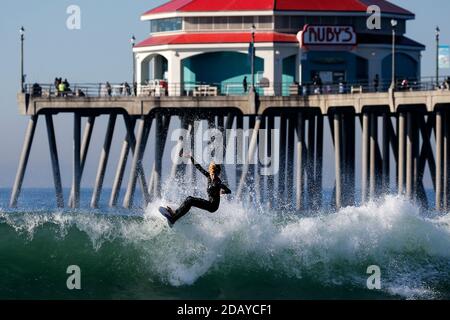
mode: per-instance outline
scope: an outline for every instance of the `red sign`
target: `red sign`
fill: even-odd
[[[355,46],[357,43],[357,35],[352,26],[322,26],[306,25],[303,30],[304,31],[299,32],[298,37],[300,43],[302,47],[319,46],[342,46]]]

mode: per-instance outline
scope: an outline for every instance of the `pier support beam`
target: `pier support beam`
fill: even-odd
[[[390,139],[389,122],[391,121],[388,111],[383,114],[383,130],[382,153],[382,193],[388,193],[390,189]]]
[[[369,152],[369,114],[366,112],[363,113],[362,130],[362,176],[361,180],[362,198],[362,203],[367,202],[368,188],[368,174]]]
[[[256,155],[255,174],[255,189],[257,204],[262,205],[265,200],[265,177],[261,173],[261,161],[264,161],[266,144],[266,137],[265,133],[266,125],[266,117],[261,117],[261,124],[260,128],[261,132],[258,132],[258,138],[257,147],[258,151]],[[292,182],[293,184],[293,179]]]
[[[443,138],[443,200],[443,210],[447,211],[449,202],[449,162],[448,164],[449,156],[449,122],[450,118],[447,110],[444,115],[444,126],[443,131],[444,129]]]
[[[138,131],[138,136],[136,142],[136,146],[133,158],[131,169],[130,177],[128,185],[126,194],[124,199],[123,206],[128,209],[133,206],[134,196],[136,186],[137,178],[139,173],[142,169],[142,159],[145,151],[145,147],[151,126],[151,119],[145,118],[141,118]],[[144,179],[142,188],[144,195],[144,201],[147,201],[148,196],[145,196],[148,192],[147,182]]]
[[[81,174],[81,115],[75,112],[74,116],[73,139],[73,181],[72,185],[73,195],[72,201],[70,201],[69,205],[72,209],[79,208],[80,204],[80,196]]]
[[[345,205],[355,205],[355,114],[352,112],[346,112],[343,116],[342,126],[343,136],[344,159],[345,175],[345,183],[344,183],[346,192],[344,194],[345,201]]]
[[[162,160],[164,148],[164,144],[162,140],[163,138],[163,132],[164,128],[163,117],[159,112],[155,117],[155,166],[153,186],[153,192],[149,192],[156,198],[161,198],[161,190]],[[152,189],[152,185],[149,185],[149,188]]]
[[[274,164],[275,154],[274,150],[275,138],[272,131],[274,130],[275,126],[275,117],[269,114],[267,121],[267,155],[271,160],[270,164],[273,168]],[[273,205],[274,199],[275,199],[274,188],[275,185],[274,180],[274,174],[271,174],[266,177],[266,189],[267,187],[266,200],[270,209]]]
[[[406,116],[404,112],[399,112],[398,135],[398,142],[399,140],[398,146],[399,150],[398,151],[398,191],[399,195],[403,195],[405,192],[405,154],[406,140],[405,142],[406,135],[405,131],[406,127]]]
[[[169,128],[171,119],[170,115],[164,116],[157,114],[155,120],[155,160],[153,180],[149,184],[149,192],[152,197],[157,198],[161,198],[162,184],[162,162]]]
[[[110,199],[109,204],[110,207],[116,207],[117,205],[119,196],[127,163],[132,143],[131,133],[133,133],[135,128],[136,120],[128,117],[124,115],[124,120],[126,124],[127,129],[127,133],[125,138],[123,144],[114,181]]]
[[[305,155],[304,150],[306,149],[305,144],[305,125],[303,113],[299,112],[297,120],[297,147],[296,180],[296,210],[304,210],[304,157]]]
[[[414,121],[413,123],[414,118],[413,114],[410,110],[407,114],[407,134],[406,157],[406,196],[409,200],[413,198],[414,186],[414,150],[413,152],[414,144]]]
[[[84,170],[88,152],[91,140],[93,130],[96,118],[95,116],[90,116],[87,120],[83,136],[83,140],[81,145],[80,174],[80,182],[82,177]],[[74,203],[74,192],[75,194],[74,186],[72,186],[72,187],[69,199],[69,206],[72,208],[77,207]]]
[[[59,208],[64,208],[64,201],[61,177],[60,167],[56,141],[54,128],[53,117],[50,113],[45,115],[46,121],[50,152],[52,167],[54,183],[56,195],[56,201]]]
[[[285,198],[286,200],[286,161],[287,139],[287,119],[285,115],[281,113],[280,118],[280,166],[278,178],[278,182],[277,207],[280,208],[284,207],[286,203]]]
[[[377,177],[376,162],[376,151],[378,140],[378,115],[373,111],[370,115],[370,200],[374,200],[376,196]]]
[[[314,191],[315,189],[313,200],[313,207],[319,210],[322,206],[323,194],[323,155],[324,123],[324,118],[322,114],[317,114],[316,125],[316,149],[315,170],[315,174]]]
[[[287,189],[285,202],[290,210],[294,209],[295,198],[294,197],[295,193],[294,192],[294,172],[295,142],[295,119],[291,114],[288,119],[289,123],[288,124],[288,132],[287,155],[287,180],[286,178]]]
[[[23,147],[21,155],[19,162],[19,165],[13,188],[12,193],[10,200],[10,207],[14,208],[17,207],[18,198],[19,198],[21,191],[26,170],[34,137],[35,131],[37,124],[39,116],[35,115],[30,118],[28,126],[26,133]]]
[[[316,114],[312,113],[308,115],[308,136],[307,159],[307,168],[306,172],[307,176],[307,189],[308,205],[309,209],[313,209],[314,207],[315,192],[317,192],[315,189],[315,177],[316,179],[315,170],[315,155],[316,121]]]
[[[117,114],[110,114],[105,139],[104,143],[99,162],[95,185],[91,201],[91,208],[98,208],[98,203],[100,199],[103,186],[104,178],[109,158],[110,151],[114,132],[117,116]]]
[[[255,122],[255,124],[254,128],[250,142],[248,156],[247,160],[244,165],[243,168],[238,189],[236,195],[238,199],[242,200],[242,197],[244,188],[249,170],[249,166],[251,161],[255,155],[255,150],[256,152],[258,134],[261,124],[261,116],[258,116]]]
[[[436,171],[436,210],[440,211],[442,208],[442,162],[443,140],[443,127],[442,129],[443,121],[443,113],[439,109],[436,113]]]
[[[240,183],[240,178],[242,174],[244,160],[243,156],[244,152],[243,150],[244,142],[243,132],[244,124],[244,119],[242,115],[238,115],[236,118],[236,128],[237,132],[236,145],[236,170],[235,174],[236,180],[236,189],[239,189]]]
[[[342,203],[342,176],[341,171],[342,167],[341,160],[341,115],[337,111],[334,115],[334,128],[335,162],[335,167],[336,189],[336,196],[335,205],[337,210],[341,209]]]

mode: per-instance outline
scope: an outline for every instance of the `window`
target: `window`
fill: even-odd
[[[213,28],[213,18],[211,17],[201,17],[203,18],[199,18],[199,29],[202,30],[212,30]]]
[[[214,29],[219,30],[224,30],[228,29],[228,21],[227,17],[215,17],[214,20]]]
[[[198,29],[198,18],[194,17],[190,17],[192,18],[185,18],[184,22],[185,26],[185,30],[188,31],[197,31]]]
[[[273,20],[271,16],[260,16],[258,20],[259,20],[258,27],[258,28],[263,29],[272,29],[272,26]]]
[[[246,16],[248,17],[244,17],[243,20],[244,24],[243,29],[246,30],[250,30],[255,23],[255,20],[253,16],[250,17]]]
[[[165,32],[181,30],[182,28],[182,19],[180,18],[171,18],[169,19],[160,19],[151,21],[151,33]]]
[[[229,29],[234,30],[242,30],[243,26],[243,17],[229,17]]]
[[[291,30],[302,30],[305,24],[305,17],[299,16],[292,16],[291,19]]]
[[[288,16],[278,16],[277,18],[276,16],[277,22],[277,27],[280,29],[287,30],[291,29],[290,26],[290,17]]]

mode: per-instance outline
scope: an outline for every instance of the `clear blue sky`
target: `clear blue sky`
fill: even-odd
[[[2,113],[0,120],[0,187],[11,187],[13,182],[22,145],[27,119],[17,114],[16,96],[19,86],[19,39],[18,30],[22,24],[26,29],[26,71],[28,82],[52,82],[55,76],[67,77],[71,82],[121,82],[131,79],[131,56],[129,38],[134,33],[139,40],[145,39],[149,29],[148,24],[140,21],[139,17],[141,13],[164,2],[163,0],[149,1],[130,0],[126,1],[96,0],[44,0],[40,1],[22,0],[3,0],[0,14],[0,38],[2,42],[0,61],[0,106]],[[422,75],[427,76],[434,74],[434,30],[437,23],[441,28],[443,44],[450,44],[450,4],[448,0],[394,0],[393,2],[416,13],[416,20],[409,22],[407,36],[426,45],[427,49],[423,56]],[[28,177],[25,183],[25,187],[52,187],[52,182],[45,128],[42,121],[38,129],[36,143],[33,147]],[[64,185],[70,185],[71,119],[62,115],[56,123]],[[92,186],[92,179],[96,172],[98,155],[102,143],[105,123],[103,119],[94,133],[94,139],[84,182],[84,186]],[[66,10],[69,5],[79,5],[82,11],[82,30],[72,31],[66,28],[67,15]],[[123,130],[119,127],[120,135],[115,138],[114,156],[119,151]],[[113,157],[110,167],[115,167],[117,157]],[[450,70],[444,70],[447,75]]]

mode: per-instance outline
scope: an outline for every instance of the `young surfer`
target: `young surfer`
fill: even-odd
[[[208,181],[207,188],[208,200],[192,197],[188,197],[176,211],[169,207],[159,209],[171,224],[175,224],[178,220],[188,213],[192,207],[195,207],[213,213],[217,211],[220,205],[220,196],[223,194],[231,194],[231,190],[223,184],[220,178],[221,170],[221,166],[216,164],[213,161],[209,166],[208,171],[203,168],[200,164],[196,163],[195,159],[189,154],[183,156],[190,159],[195,167],[206,177]],[[164,209],[167,209],[167,214],[165,214]]]

